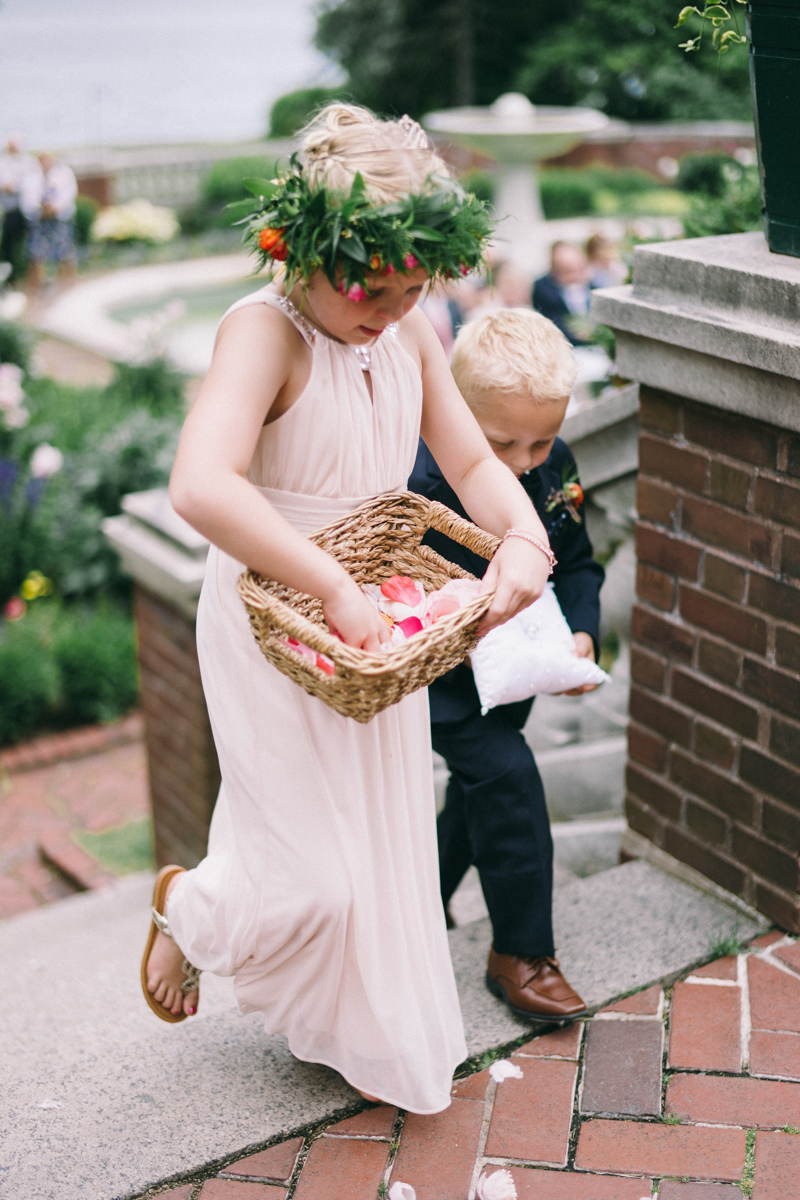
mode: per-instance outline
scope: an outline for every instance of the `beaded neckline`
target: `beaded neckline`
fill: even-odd
[[[310,341],[314,344],[318,333],[322,333],[305,317],[289,297],[280,295],[276,297],[278,303],[284,312],[300,325],[303,330],[308,336]],[[371,355],[378,338],[369,346],[351,346],[350,348],[358,361],[362,371],[367,372],[371,369]],[[381,336],[387,334],[393,337],[397,336],[399,326],[398,323],[392,323],[386,326]],[[328,340],[339,341],[329,336]]]

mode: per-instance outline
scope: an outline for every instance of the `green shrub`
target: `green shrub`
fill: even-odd
[[[689,238],[745,232],[762,228],[762,204],[759,179],[757,168],[744,168],[735,164],[726,169],[725,190],[720,196],[698,195],[691,197],[689,211],[683,222],[685,236]]]
[[[710,153],[708,154],[688,154],[681,160],[675,186],[684,192],[704,194],[710,196],[719,197],[723,195],[727,187],[726,168],[733,168],[736,173],[740,170],[739,166],[731,156],[721,153]]]
[[[40,630],[26,617],[17,623],[0,622],[0,745],[5,745],[21,740],[38,728],[57,700],[59,688],[59,673],[50,648]]]
[[[158,357],[143,365],[115,364],[115,376],[104,392],[105,397],[118,400],[126,410],[141,407],[148,409],[154,416],[159,417],[171,414],[182,414],[184,410],[184,391],[186,384],[186,376],[172,367],[163,357]]]
[[[57,598],[35,601],[20,621],[0,623],[0,745],[18,741],[43,727],[60,728],[116,719],[135,705],[138,687],[134,626],[131,617],[107,603],[96,608],[65,606]]]
[[[278,98],[273,105],[270,114],[269,138],[291,138],[308,120],[315,112],[329,103],[347,98],[345,90],[340,88],[312,87],[291,92]]]
[[[494,175],[485,171],[475,170],[467,173],[461,178],[461,182],[465,189],[473,194],[480,200],[490,205],[494,203],[496,187]]]
[[[272,178],[276,172],[276,159],[263,156],[219,160],[213,166],[203,182],[201,189],[201,199],[195,211],[195,221],[205,222],[204,228],[215,226],[227,227],[233,224],[241,214],[227,210],[227,205],[251,198],[242,181],[248,178]]]
[[[59,722],[70,726],[112,720],[127,712],[135,703],[138,691],[138,674],[136,658],[134,625],[130,617],[107,605],[95,609],[64,610],[53,634],[53,653],[60,677],[60,693],[58,705]]]
[[[76,198],[76,209],[74,221],[75,233],[75,239],[78,246],[85,246],[89,245],[92,226],[100,206],[92,197],[81,195]]]
[[[29,366],[31,349],[31,334],[17,323],[3,320],[0,323],[0,363],[10,363],[15,364],[27,371]]]
[[[633,168],[621,169],[597,166],[582,168],[551,168],[540,171],[540,190],[545,219],[557,219],[577,216],[600,215],[610,212],[631,212],[637,210],[637,200],[659,189],[656,180],[646,172]]]

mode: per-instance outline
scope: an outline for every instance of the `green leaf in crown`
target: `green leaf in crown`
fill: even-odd
[[[321,268],[333,286],[354,302],[369,295],[368,274],[390,275],[423,267],[433,279],[453,279],[481,268],[484,252],[494,227],[485,204],[463,189],[456,181],[431,179],[427,191],[379,206],[368,198],[361,174],[355,176],[349,195],[344,198],[323,187],[311,189],[296,154],[292,156],[288,171],[274,180],[248,179],[244,184],[258,199],[257,207],[237,223],[245,226],[244,239],[259,259],[259,269],[284,262],[289,287],[299,278],[306,282]]]

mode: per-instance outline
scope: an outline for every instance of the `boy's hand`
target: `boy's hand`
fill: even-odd
[[[580,658],[589,658],[593,663],[595,660],[594,645],[590,636],[584,632],[578,632],[573,634],[575,645],[575,655]],[[598,684],[587,684],[580,687],[558,694],[572,696],[578,696],[585,693],[593,691],[597,688]]]
[[[523,538],[511,538],[500,546],[491,561],[484,577],[482,591],[496,586],[496,593],[491,605],[481,622],[478,631],[481,637],[493,628],[506,622],[541,596],[549,575],[549,562],[542,551]]]

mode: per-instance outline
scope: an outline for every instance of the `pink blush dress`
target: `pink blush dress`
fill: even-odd
[[[284,676],[260,654],[235,586],[243,565],[212,546],[199,606],[196,635],[204,688],[223,779],[210,830],[207,858],[181,878],[169,899],[168,916],[177,943],[195,966],[234,979],[240,1010],[262,1012],[268,1033],[284,1033],[295,1057],[336,1068],[353,1087],[421,1115],[448,1107],[453,1070],[467,1053],[440,897],[427,692],[418,691],[364,725],[339,715]],[[371,349],[372,401],[354,349],[315,332],[287,300],[268,287],[238,303],[269,303],[293,321],[312,349],[312,369],[306,388],[290,409],[261,432],[248,477],[295,528],[306,535],[379,493],[405,488],[416,454],[423,396],[419,371],[390,328]]]

